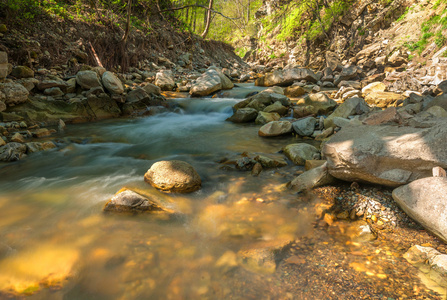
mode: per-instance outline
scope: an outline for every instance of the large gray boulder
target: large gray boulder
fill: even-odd
[[[265,76],[257,79],[255,83],[258,86],[288,86],[292,85],[295,81],[299,81],[304,80],[315,83],[318,81],[318,76],[311,70],[303,68],[291,68],[293,69],[279,70],[275,70],[274,72],[266,74]]]
[[[77,84],[81,86],[83,89],[88,90],[98,87],[102,87],[99,76],[95,71],[85,70],[87,71],[79,71],[76,75],[76,80]]]
[[[10,82],[12,83],[1,83],[0,86],[0,101],[5,103],[6,105],[11,106],[22,103],[26,102],[28,98],[29,93],[27,89],[21,84]]]
[[[222,89],[222,83],[221,78],[218,72],[214,69],[209,69],[196,80],[193,84],[189,92],[191,96],[196,97],[206,96],[214,92]]]
[[[218,74],[221,80],[222,88],[224,90],[232,89],[234,86],[234,85],[228,77],[220,70],[216,68],[211,68],[209,69],[214,69]]]
[[[189,193],[200,189],[201,185],[201,179],[199,175],[189,163],[183,161],[173,160],[171,161],[162,161],[154,163],[144,176],[144,180],[156,188],[162,191],[167,192]]]
[[[102,78],[102,82],[105,88],[112,94],[121,94],[124,92],[124,88],[121,81],[119,79],[116,75],[109,71],[107,71],[103,73]]]
[[[371,126],[366,125],[348,126],[344,127],[325,144],[322,152],[328,161],[329,173],[337,178],[348,181],[360,181],[394,187],[406,184],[417,179],[431,176],[432,168],[438,166],[447,169],[447,119],[439,119],[438,124],[430,128],[423,128],[401,127],[389,125]]]
[[[399,187],[393,191],[392,195],[394,199],[409,216],[444,241],[447,242],[447,220],[446,216],[447,208],[447,177],[429,177],[414,181],[407,185]]]

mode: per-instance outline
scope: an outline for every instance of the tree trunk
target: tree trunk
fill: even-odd
[[[131,13],[132,0],[128,0],[127,7],[127,20],[125,32],[122,38],[123,45],[124,44],[126,44],[128,36],[129,36],[130,31]]]
[[[247,7],[247,24],[249,23],[250,19],[250,0],[248,0]]]
[[[209,31],[209,29],[211,22],[211,16],[212,12],[213,0],[209,0],[209,8],[207,12],[206,23],[205,28],[202,34],[201,35],[202,38],[205,39]]]

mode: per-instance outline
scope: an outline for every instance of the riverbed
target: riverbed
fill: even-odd
[[[175,110],[154,116],[131,119],[118,119],[86,124],[68,125],[64,133],[55,139],[59,147],[53,151],[36,153],[18,162],[2,165],[0,171],[0,298],[59,299],[359,299],[330,294],[315,293],[311,282],[295,284],[289,278],[297,278],[311,269],[299,270],[307,260],[318,264],[318,256],[322,253],[320,270],[339,268],[338,253],[356,252],[347,256],[357,258],[362,251],[372,251],[370,245],[347,244],[348,240],[334,238],[339,233],[318,222],[314,209],[324,202],[314,196],[297,194],[287,189],[286,184],[304,168],[292,165],[277,169],[266,169],[256,178],[247,171],[229,169],[221,162],[244,152],[276,154],[287,144],[312,141],[290,136],[266,139],[258,136],[259,124],[234,124],[225,120],[232,114],[232,105],[241,100],[234,98],[203,99],[175,99]],[[173,159],[186,161],[194,167],[202,178],[202,190],[186,195],[163,194],[144,182],[143,176],[154,162]],[[165,202],[178,213],[173,217],[147,214],[135,215],[105,214],[102,210],[107,200],[123,187],[143,191]],[[275,268],[253,268],[243,263],[237,254],[256,245],[277,243],[291,241]],[[390,274],[375,270],[369,285],[353,284],[352,289],[372,289],[374,284],[400,278],[417,287],[417,291],[406,298],[432,295],[434,299],[440,299],[436,293],[424,289],[417,276],[410,277],[403,273]],[[318,290],[337,283],[332,272],[314,272],[326,282]],[[369,276],[360,263],[350,268],[350,272]],[[396,257],[390,246],[384,245],[389,249],[375,254]],[[383,292],[373,299],[395,299]],[[396,258],[396,264],[405,264],[403,258]],[[374,290],[364,295],[375,295]],[[323,278],[327,273],[333,279]],[[348,265],[357,260],[349,259]]]

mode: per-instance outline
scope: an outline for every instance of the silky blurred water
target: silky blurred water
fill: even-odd
[[[219,160],[242,152],[277,153],[283,146],[297,141],[291,136],[269,139],[257,137],[258,125],[246,124],[235,124],[225,121],[232,113],[232,106],[241,99],[222,98],[218,99],[177,99],[177,111],[139,119],[124,119],[68,126],[64,134],[66,138],[60,137],[58,150],[33,154],[21,161],[0,166],[0,291],[5,295],[24,293],[31,299],[223,299],[232,293],[233,280],[224,264],[218,263],[225,254],[233,257],[241,247],[253,242],[285,238],[292,239],[307,232],[305,217],[288,208],[288,204],[298,197],[282,189],[297,167],[265,170],[260,177],[252,177],[249,172],[222,170]],[[144,182],[143,175],[155,161],[172,159],[184,160],[193,165],[202,178],[203,186],[200,191],[186,195],[168,195],[160,193]],[[122,187],[140,189],[161,199],[181,213],[181,217],[168,218],[151,215],[138,216],[103,214],[102,209],[108,199]]]

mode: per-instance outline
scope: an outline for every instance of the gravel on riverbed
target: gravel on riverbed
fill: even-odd
[[[412,245],[423,245],[435,248],[442,253],[446,252],[445,244],[412,220],[399,208],[392,198],[390,189],[346,184],[335,187],[323,187],[314,190],[316,206],[326,208],[318,217],[314,224],[315,229],[312,235],[304,237],[296,242],[285,259],[277,266],[281,279],[289,290],[289,299],[446,299],[437,293],[429,289],[421,282],[418,269],[407,262],[402,256]],[[355,219],[364,219],[378,238],[372,241],[359,243],[353,242],[345,235],[345,227],[340,225],[352,222]],[[332,216],[328,224],[326,214]]]

